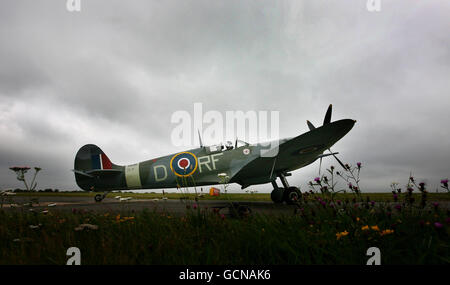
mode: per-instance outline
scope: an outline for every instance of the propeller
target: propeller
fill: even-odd
[[[326,125],[331,123],[332,111],[332,104],[330,104],[327,110],[324,118],[323,125]],[[345,165],[342,162],[331,150],[329,147],[328,149],[330,152],[331,153],[327,155],[333,155],[333,156],[344,169],[346,169]],[[310,131],[311,131],[317,128],[308,120],[307,119],[307,124]],[[322,160],[323,156],[320,157],[319,176],[320,176]]]
[[[331,122],[332,108],[332,104],[330,104],[327,110],[324,120],[323,125],[329,124]]]
[[[336,155],[333,153],[332,153],[330,149],[328,149],[332,154],[334,157],[338,162],[344,169],[345,171],[347,169],[340,159],[338,159]]]
[[[332,104],[330,104],[326,112],[324,119],[323,125],[329,124],[331,122],[332,110]],[[308,120],[307,119],[307,124],[310,130],[314,130],[316,127]]]

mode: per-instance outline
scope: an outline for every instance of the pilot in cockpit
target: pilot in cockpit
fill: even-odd
[[[231,141],[227,141],[226,144],[226,150],[232,150],[233,148],[233,143]]]

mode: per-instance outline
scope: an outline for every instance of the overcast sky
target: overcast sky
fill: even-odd
[[[193,103],[202,102],[204,112],[215,109],[225,115],[226,111],[272,110],[280,113],[280,137],[292,137],[307,131],[306,119],[321,126],[327,106],[333,104],[333,120],[348,118],[357,120],[355,127],[333,147],[343,161],[351,163],[362,162],[361,185],[363,191],[388,191],[391,181],[406,184],[410,171],[419,179],[426,181],[434,193],[441,179],[450,177],[450,20],[450,1],[435,0],[419,1],[398,0],[390,1],[382,0],[381,12],[368,12],[365,0],[327,1],[318,0],[288,1],[207,0],[201,1],[143,1],[81,0],[81,12],[68,12],[64,0],[33,1],[1,0],[0,9],[0,188],[15,188],[24,186],[8,168],[14,165],[40,166],[44,169],[38,176],[38,188],[78,189],[72,172],[74,156],[79,148],[88,142],[100,146],[114,163],[124,165],[184,150],[171,144],[171,133],[175,125],[171,123],[171,115],[179,109],[193,113]],[[318,162],[294,172],[288,181],[307,190],[306,183],[317,175],[319,166]],[[323,160],[323,169],[336,163],[331,157]],[[253,189],[270,192],[271,184]]]

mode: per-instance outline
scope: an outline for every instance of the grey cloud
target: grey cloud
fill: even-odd
[[[350,118],[359,120],[354,129],[333,150],[341,152],[341,158],[349,162],[364,161],[367,191],[384,190],[391,180],[401,178],[411,170],[433,181],[449,176],[448,169],[450,139],[446,118],[450,105],[447,93],[450,87],[449,22],[450,3],[440,1],[410,1],[384,2],[380,13],[367,13],[364,1],[200,1],[82,1],[82,12],[67,13],[64,1],[4,1],[0,10],[0,99],[0,110],[9,110],[0,116],[0,134],[22,147],[23,151],[12,151],[11,146],[4,142],[0,143],[1,166],[0,187],[11,187],[17,183],[7,169],[7,165],[31,162],[44,163],[47,173],[42,172],[42,183],[56,187],[76,187],[70,172],[76,150],[84,143],[95,143],[106,150],[111,158],[121,163],[129,163],[181,150],[170,145],[171,114],[179,109],[192,112],[195,101],[203,103],[204,111],[217,110],[224,114],[228,110],[280,110],[280,137],[295,136],[307,130],[306,119],[321,125],[327,105],[334,103],[333,119]],[[317,174],[318,162],[295,172],[289,181],[303,185]],[[327,159],[324,168],[334,162]],[[33,147],[26,146],[32,140]]]

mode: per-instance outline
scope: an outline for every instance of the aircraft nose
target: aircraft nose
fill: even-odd
[[[332,132],[333,134],[333,138],[331,139],[333,144],[335,143],[343,137],[352,129],[356,122],[356,120],[348,119],[344,119],[342,120],[336,121],[332,123],[334,131]]]

